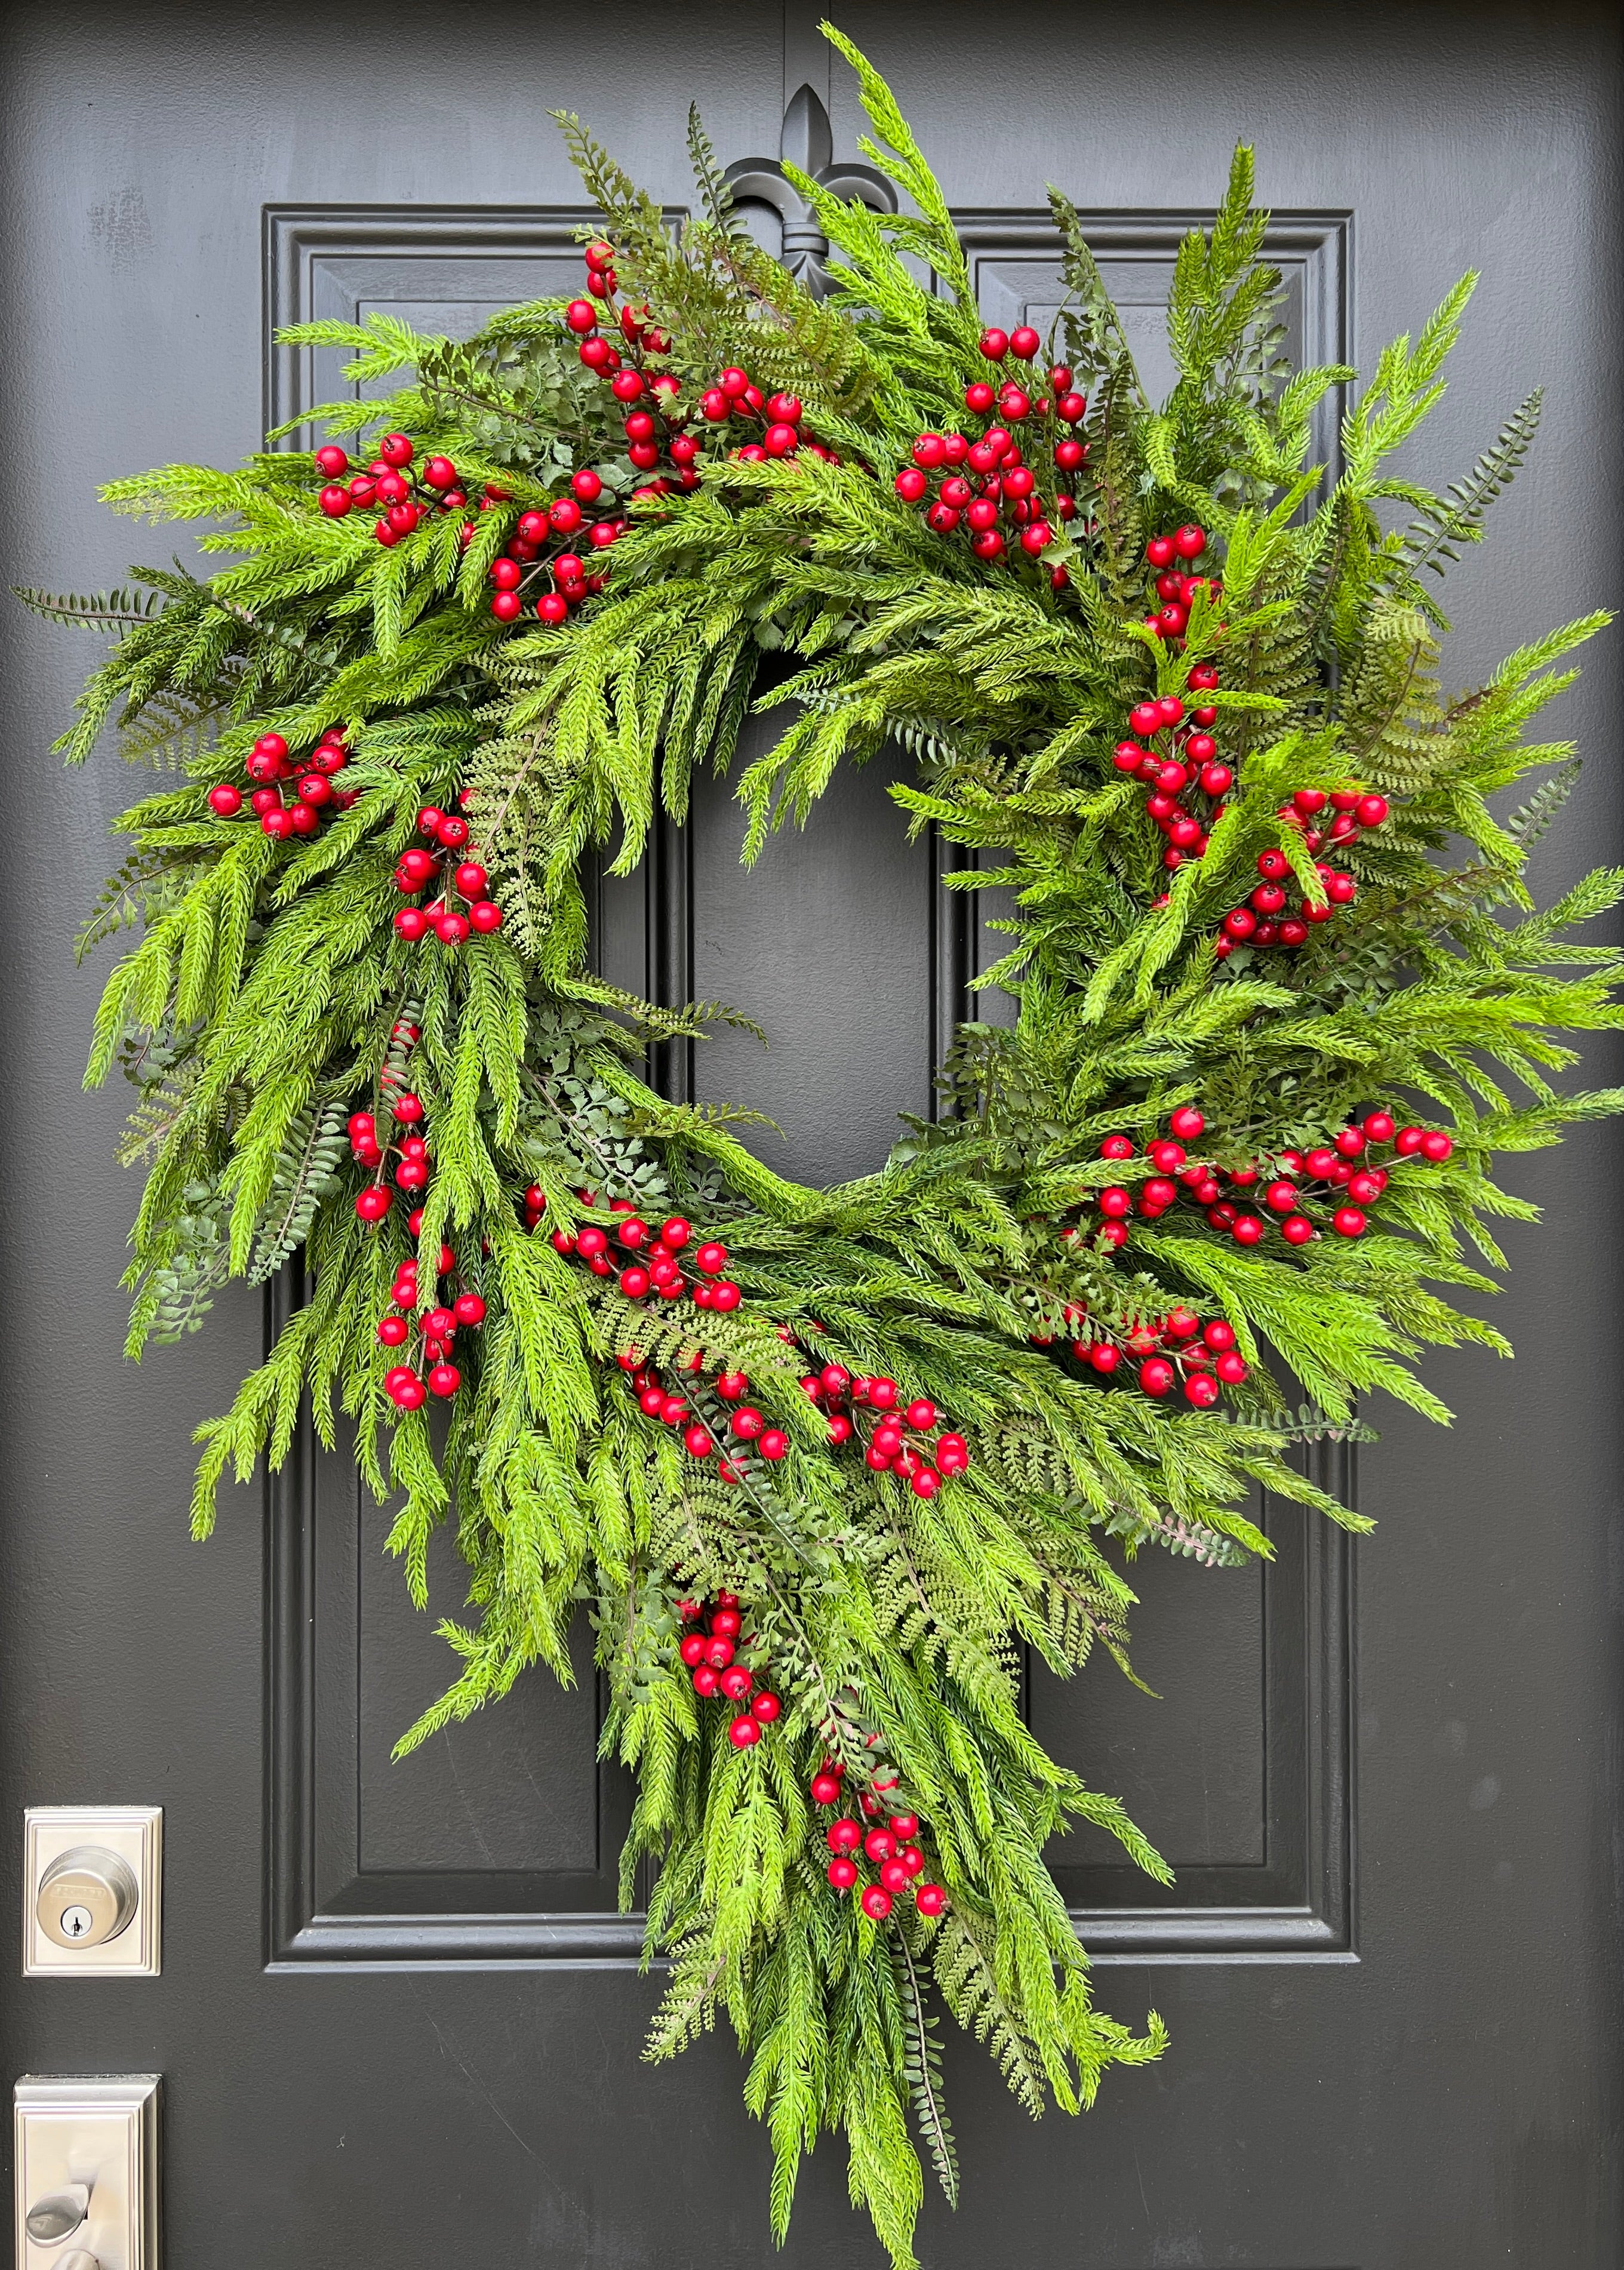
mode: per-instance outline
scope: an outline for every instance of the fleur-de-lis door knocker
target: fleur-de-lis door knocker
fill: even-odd
[[[790,164],[835,196],[861,201],[877,211],[894,212],[898,205],[893,185],[877,169],[856,161],[834,165],[831,122],[824,104],[810,85],[803,84],[790,100],[783,116],[779,159],[745,159],[728,166],[725,175],[736,202],[760,202],[777,211],[782,223],[782,263],[812,296],[823,298],[830,286],[825,262],[829,248],[812,209],[786,178],[782,167]]]

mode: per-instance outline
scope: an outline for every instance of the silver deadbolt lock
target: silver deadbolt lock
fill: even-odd
[[[138,1886],[133,1870],[120,1855],[104,1847],[83,1844],[65,1851],[48,1866],[41,1879],[36,1903],[37,1921],[48,1938],[62,1947],[93,1947],[119,1936],[131,1922],[138,1903]]]
[[[26,1977],[157,1976],[161,1965],[161,1807],[111,1806],[28,1807],[24,1817],[23,1970]]]

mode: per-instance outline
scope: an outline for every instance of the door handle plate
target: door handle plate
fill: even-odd
[[[100,2270],[159,2270],[159,2075],[107,2077],[23,2076],[14,2086],[15,2259],[19,2270],[63,2270],[78,2253],[94,2261]],[[64,2237],[41,2242],[31,2237],[26,2225],[31,2209],[55,2195],[72,2193],[77,2185],[89,2192],[85,2221]]]
[[[156,1976],[161,1969],[162,1808],[149,1806],[31,1806],[25,1814],[22,1969],[25,1976]]]

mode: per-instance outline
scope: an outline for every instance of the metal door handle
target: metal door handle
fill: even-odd
[[[60,2259],[52,2270],[101,2270],[97,2258],[84,2250],[76,2249],[69,2255]]]
[[[81,2228],[87,2217],[91,2196],[90,2186],[74,2183],[38,2200],[28,2211],[25,2222],[28,2237],[38,2244],[57,2245]],[[93,2259],[79,2254],[78,2262]]]

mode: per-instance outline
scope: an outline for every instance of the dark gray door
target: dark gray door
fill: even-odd
[[[206,1549],[185,1541],[189,1430],[256,1359],[265,1322],[253,1297],[223,1299],[203,1337],[133,1371],[121,1361],[120,1248],[136,1192],[110,1162],[119,1100],[77,1093],[97,974],[73,970],[70,936],[109,864],[106,825],[127,787],[106,768],[65,778],[47,756],[89,650],[16,612],[4,614],[11,895],[7,963],[2,1888],[16,1899],[24,1804],[159,1802],[167,1819],[165,1971],[152,1982],[0,1980],[7,2072],[163,2072],[170,2270],[441,2270],[450,2263],[742,2267],[767,2258],[764,2140],[742,2115],[734,2051],[717,2038],[667,2068],[637,2059],[654,1997],[612,1892],[624,1791],[594,1767],[594,1696],[534,1676],[503,1709],[391,1768],[388,1748],[445,1672],[350,1476],[307,1453],[281,1488],[239,1492]],[[1122,1793],[1179,1871],[1163,1898],[1081,1837],[1058,1858],[1108,2007],[1131,2021],[1159,2006],[1174,2039],[1159,2069],[1114,2080],[1092,2117],[1028,2125],[973,2046],[949,2053],[968,2196],[956,2219],[928,2203],[920,2248],[931,2270],[1244,2265],[1254,2270],[1601,2270],[1622,2259],[1616,1789],[1619,1199],[1598,1128],[1513,1174],[1548,1215],[1512,1237],[1514,1372],[1468,1354],[1433,1367],[1460,1421],[1449,1435],[1383,1410],[1378,1447],[1324,1455],[1381,1529],[1360,1552],[1264,1508],[1279,1557],[1265,1577],[1156,1556],[1139,1570],[1138,1695],[1106,1665],[1031,1696],[1042,1736]],[[6,56],[4,580],[88,590],[163,547],[94,507],[96,482],[174,457],[231,461],[330,380],[265,344],[278,320],[383,304],[438,329],[571,278],[579,197],[545,110],[582,111],[660,197],[680,204],[686,105],[697,93],[723,157],[772,154],[787,96],[811,78],[849,155],[859,122],[799,3],[717,9],[211,8],[14,7]],[[1139,338],[1150,341],[1179,227],[1212,197],[1237,134],[1255,139],[1301,352],[1367,364],[1470,263],[1487,271],[1453,387],[1414,471],[1445,479],[1539,380],[1553,410],[1532,464],[1456,581],[1459,683],[1533,631],[1617,592],[1619,42],[1612,7],[1329,4],[1201,11],[866,0],[845,21],[889,74],[961,211],[991,321],[1054,305],[1044,180],[1077,196]],[[879,1161],[900,1109],[928,1109],[931,1065],[978,950],[873,777],[857,779],[746,880],[725,793],[599,909],[604,958],[628,983],[738,1001],[772,1027],[773,1053],[723,1039],[668,1075],[765,1108],[787,1131],[771,1156],[831,1179]],[[1561,722],[1599,759],[1542,861],[1546,894],[1624,843],[1613,746],[1617,649],[1605,649]],[[803,2179],[787,2264],[876,2264],[832,2146]],[[435,1606],[460,1601],[448,1554]]]

